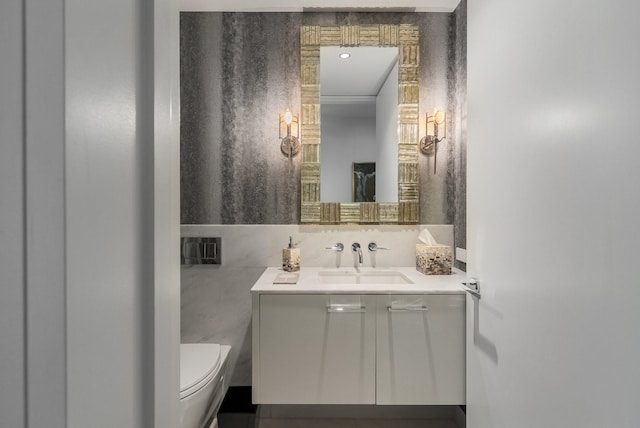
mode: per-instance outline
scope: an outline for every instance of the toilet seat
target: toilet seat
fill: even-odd
[[[180,398],[181,400],[197,392],[209,383],[218,374],[220,367],[220,362],[221,348],[219,344],[180,344]]]

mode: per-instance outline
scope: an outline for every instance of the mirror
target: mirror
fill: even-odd
[[[324,46],[320,48],[320,88],[322,148],[321,153],[321,202],[397,202],[397,127],[398,105],[398,47],[346,47]]]
[[[390,223],[413,224],[419,222],[418,143],[418,28],[413,25],[386,25],[373,24],[352,26],[303,26],[301,30],[301,134],[302,150],[301,173],[301,222],[321,224],[354,223]],[[326,55],[336,55],[348,47],[353,55],[359,55],[359,49],[370,50],[374,56],[389,52],[390,58],[380,74],[374,76],[370,68],[356,73],[360,78],[371,77],[378,86],[377,94],[386,87],[388,98],[378,110],[385,111],[376,113],[377,95],[350,93],[354,84],[344,79],[334,79],[336,87],[325,88],[322,58]],[[373,145],[350,148],[345,142],[357,140],[377,141],[376,135],[386,135],[384,149]],[[356,122],[369,122],[368,130],[356,126]],[[336,179],[335,186],[328,183],[321,176]],[[358,104],[345,104],[347,97]],[[372,177],[377,183],[372,190]],[[342,178],[337,178],[338,172],[342,173]]]

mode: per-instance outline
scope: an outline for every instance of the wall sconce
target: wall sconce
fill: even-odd
[[[300,150],[298,116],[294,115],[288,110],[284,113],[280,114],[279,119],[279,137],[281,141],[281,152],[290,158],[298,154]]]
[[[420,148],[423,153],[427,155],[434,154],[434,174],[436,173],[437,157],[437,144],[446,138],[446,113],[435,108],[432,114],[426,113],[426,125],[427,129],[426,136],[420,140]]]

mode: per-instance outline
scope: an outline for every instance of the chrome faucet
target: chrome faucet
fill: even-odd
[[[358,253],[359,265],[362,265],[363,261],[363,257],[361,248],[360,244],[356,242],[352,244],[352,251]]]

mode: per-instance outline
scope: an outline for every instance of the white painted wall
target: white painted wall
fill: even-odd
[[[178,229],[176,108],[170,97],[177,86],[175,62],[177,49],[167,55],[166,44],[176,48],[169,29],[176,30],[177,11],[170,3],[121,0],[109,3],[80,0],[65,3],[67,136],[66,140],[67,280],[67,334],[68,426],[73,427],[145,426],[177,426],[178,365],[179,274],[177,261]]]
[[[321,161],[321,201],[326,202],[352,202],[352,179],[351,174],[353,162],[375,162],[377,149],[376,145],[375,104],[323,104],[321,108],[321,132],[322,138]]]
[[[468,273],[481,279],[482,297],[479,303],[468,297],[467,427],[473,428],[550,427],[639,427],[640,367],[640,287],[635,270],[640,256],[640,178],[637,116],[640,111],[640,50],[634,47],[640,39],[640,4],[632,0],[571,2],[548,0],[529,2],[473,0],[468,5]]]
[[[24,120],[23,109],[24,103],[22,89],[24,80],[22,58],[22,0],[7,0],[0,3],[0,87],[0,281],[0,426],[15,427],[23,427],[25,423],[25,348],[24,321],[25,317],[24,274],[24,215],[23,126]]]
[[[398,63],[396,63],[376,97],[376,136],[377,148],[376,171],[376,202],[398,202],[398,196],[398,106]]]
[[[177,0],[155,1],[153,19],[153,174],[153,288],[154,300],[152,318],[154,337],[153,349],[154,367],[154,420],[156,428],[172,428],[178,425],[179,410],[180,366],[179,354],[180,332],[180,268],[179,264],[180,220],[180,148],[179,115],[180,111],[179,30],[179,9]]]
[[[106,4],[97,1],[13,0],[0,4],[0,54],[3,58],[0,79],[0,99],[2,150],[0,175],[2,196],[0,232],[1,275],[0,300],[0,427],[175,427],[178,423],[179,266],[178,261],[179,212],[178,135],[178,18],[176,2],[120,0]]]
[[[59,391],[69,390],[65,374],[67,351],[65,340],[65,282],[67,273],[65,257],[66,212],[65,199],[65,122],[64,83],[65,73],[64,42],[64,0],[24,2],[25,42],[24,48],[25,74],[25,132],[24,136],[25,156],[25,177],[26,311],[27,415],[28,426],[62,426],[66,418],[66,396]]]

